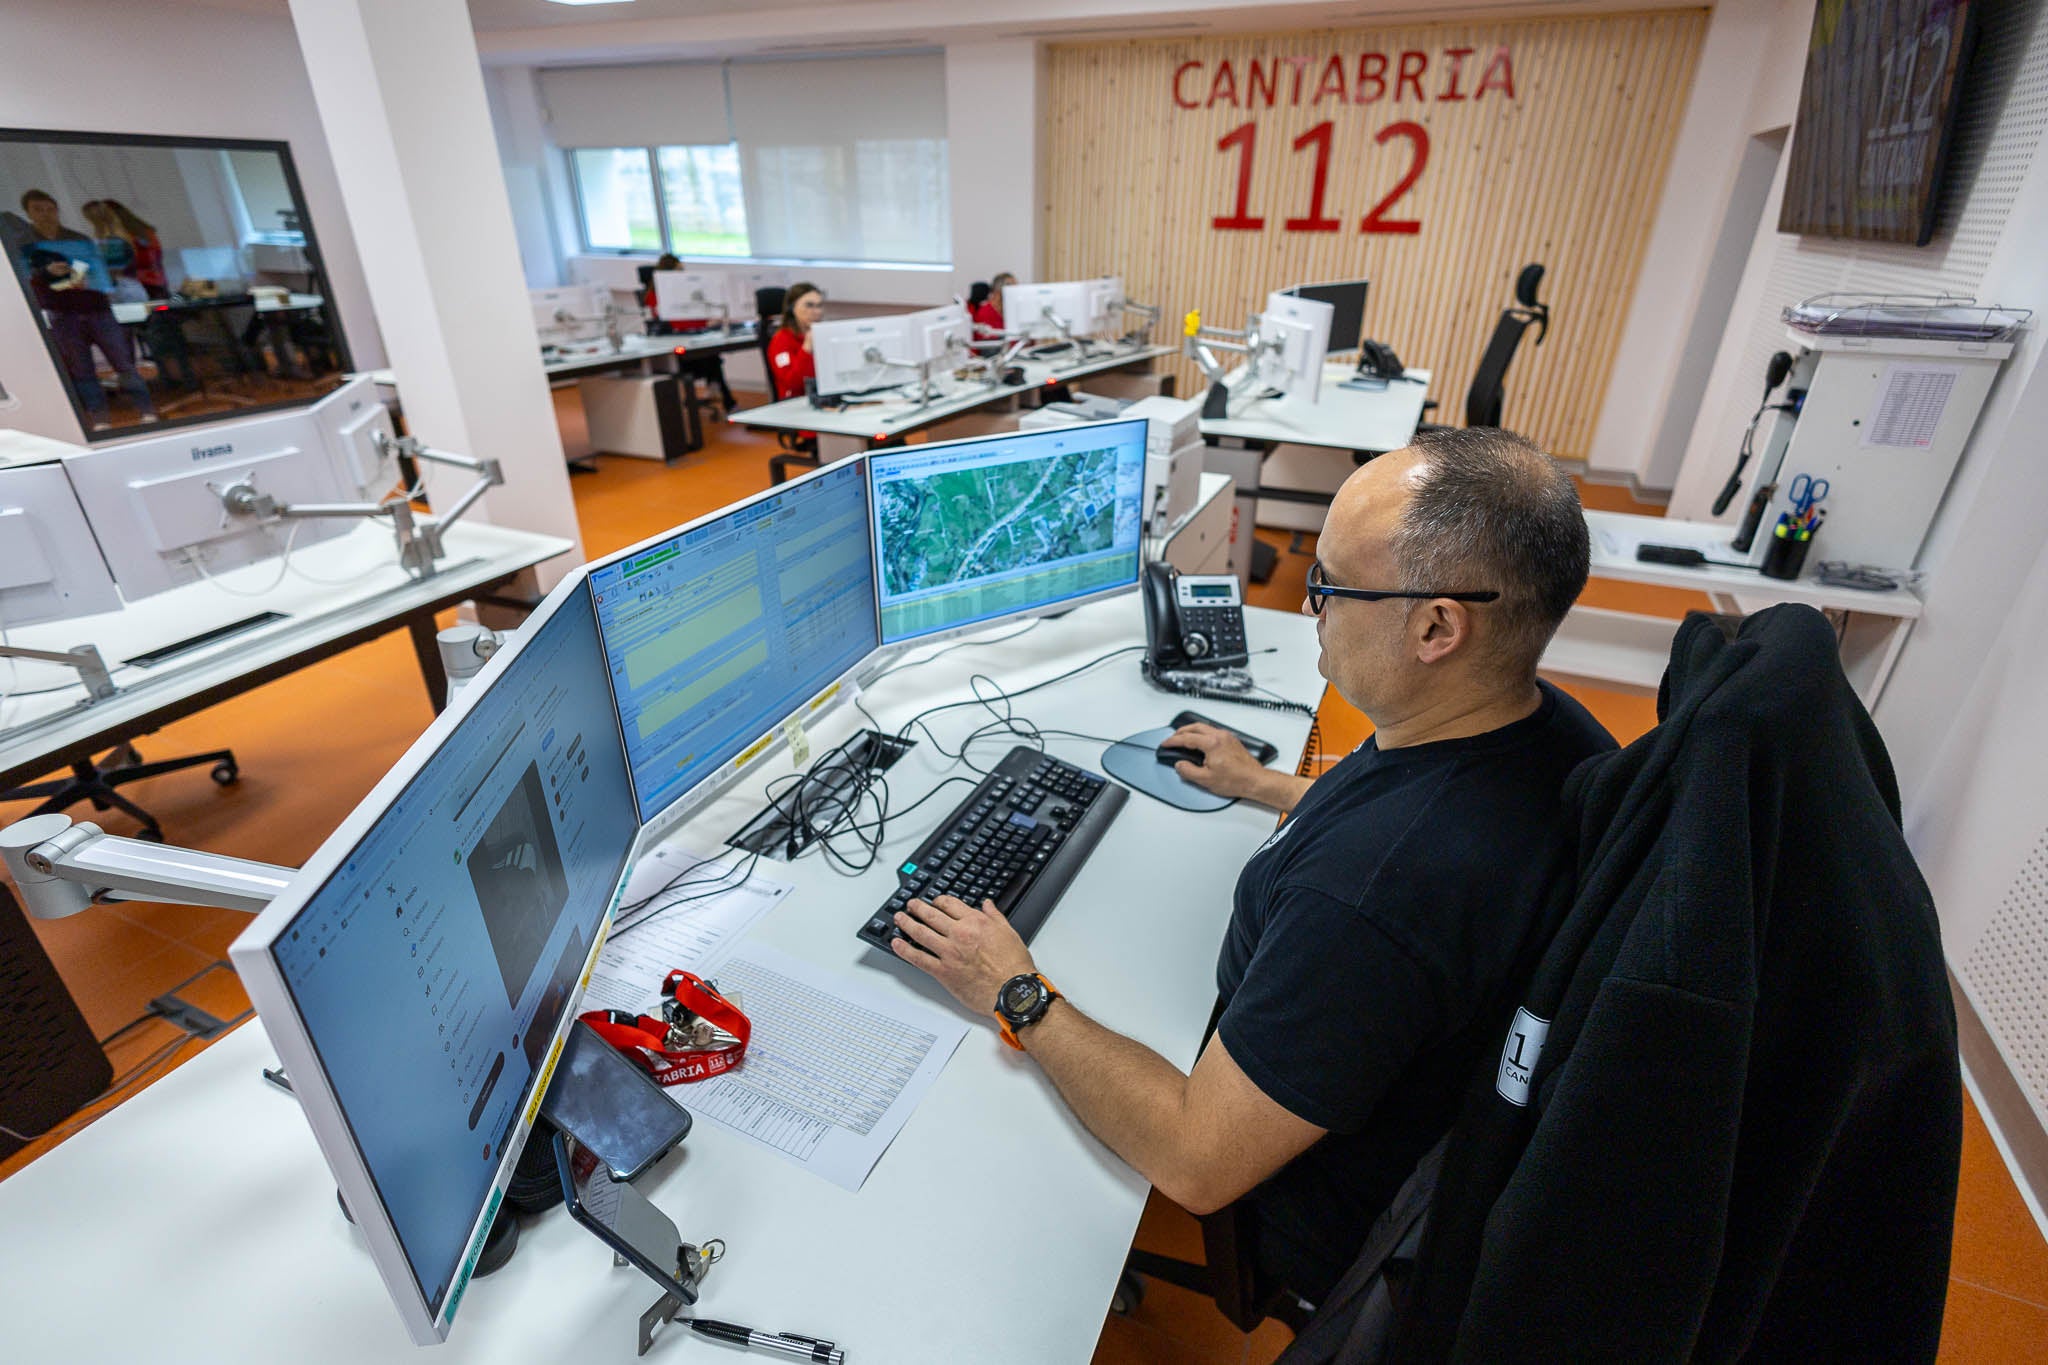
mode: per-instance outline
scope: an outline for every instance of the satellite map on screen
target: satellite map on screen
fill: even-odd
[[[1107,447],[1065,455],[1051,461],[1025,460],[892,480],[877,487],[884,595],[913,593],[1109,550],[1117,544],[1117,449]]]

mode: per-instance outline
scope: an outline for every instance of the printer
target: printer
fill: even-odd
[[[1144,419],[1148,421],[1144,502],[1146,530],[1153,536],[1162,536],[1173,530],[1196,506],[1204,449],[1199,431],[1200,402],[1154,395],[1133,401],[1076,393],[1070,402],[1047,403],[1020,416],[1018,430],[1031,430],[1096,421]]]

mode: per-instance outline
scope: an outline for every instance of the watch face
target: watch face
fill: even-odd
[[[1040,995],[1040,985],[1034,977],[1017,977],[1005,984],[1001,994],[1001,1004],[1004,1012],[1015,1015],[1022,1015],[1036,1004]]]

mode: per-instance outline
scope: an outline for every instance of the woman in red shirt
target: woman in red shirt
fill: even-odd
[[[1002,308],[1002,292],[1005,286],[1017,284],[1016,276],[1006,272],[997,275],[989,282],[987,298],[971,311],[972,320],[976,325],[977,336],[985,338],[1000,334],[1005,329]]]
[[[770,377],[777,399],[800,397],[805,393],[805,380],[815,376],[815,367],[810,330],[823,316],[822,292],[814,284],[799,282],[788,289],[779,325],[769,344]]]

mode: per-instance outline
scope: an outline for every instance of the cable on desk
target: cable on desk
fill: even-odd
[[[197,547],[184,558],[199,573],[200,577],[221,591],[233,596],[252,599],[266,596],[281,586],[290,571],[293,549],[300,528],[306,524],[303,520],[296,520],[289,529],[280,552],[280,561],[277,576],[265,587],[252,591],[248,591],[228,586],[219,579],[208,569],[202,552]]]

